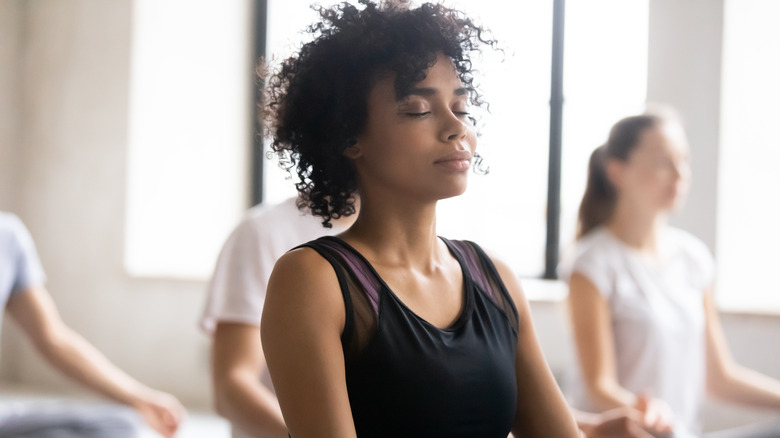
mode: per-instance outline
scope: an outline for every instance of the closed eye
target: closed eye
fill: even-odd
[[[425,111],[427,112],[410,112],[406,113],[408,116],[413,117],[423,117],[428,115],[432,112],[428,111]]]

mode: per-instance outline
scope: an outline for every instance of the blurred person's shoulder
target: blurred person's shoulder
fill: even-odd
[[[599,226],[580,238],[576,243],[576,258],[590,259],[591,258],[599,259],[616,257],[625,245],[604,226]]]
[[[19,244],[19,241],[25,239],[29,234],[25,226],[19,217],[12,213],[8,212],[0,211],[0,240],[4,248],[9,248]]]
[[[712,254],[709,248],[701,239],[690,232],[676,227],[668,227],[666,231],[669,242],[674,245],[675,249],[687,256],[699,260],[707,260],[712,259]]]
[[[21,220],[15,214],[8,212],[0,211],[0,233],[11,233],[18,232],[19,229],[23,229],[25,228]]]
[[[690,232],[685,230],[673,227],[668,227],[666,231],[666,239],[671,248],[679,258],[686,266],[685,268],[688,273],[695,287],[699,289],[710,287],[714,281],[715,273],[715,262],[714,257],[708,246],[699,238]]]
[[[296,197],[291,197],[279,203],[273,204],[260,204],[249,209],[233,233],[233,239],[249,239],[259,242],[269,243],[273,242],[287,250],[296,245],[302,244],[325,235],[331,235],[343,230],[337,225],[331,228],[325,228],[322,224],[322,219],[298,208]]]
[[[283,225],[291,225],[299,222],[321,224],[321,218],[311,215],[308,211],[299,209],[297,203],[298,201],[296,197],[292,197],[275,204],[260,204],[249,209],[245,215],[244,222],[255,223],[269,223]]]
[[[297,230],[321,227],[319,219],[303,212],[297,208],[295,197],[274,204],[264,203],[254,206],[247,210],[239,224],[235,228],[234,233],[240,236],[260,238],[289,233]]]
[[[595,277],[606,275],[615,267],[621,246],[619,241],[604,226],[598,226],[578,239],[565,251],[558,269],[559,277],[567,282],[575,271],[587,276],[595,283],[601,283]]]

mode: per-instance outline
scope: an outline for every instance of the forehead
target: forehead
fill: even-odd
[[[641,135],[639,147],[638,146],[636,152],[640,154],[645,153],[659,155],[657,154],[688,155],[689,151],[689,146],[682,126],[676,122],[667,121],[655,126],[645,129]]]
[[[437,86],[455,89],[460,87],[461,82],[454,64],[452,60],[448,57],[441,54],[437,56],[435,63],[429,68],[424,79],[415,85],[418,87]]]
[[[397,76],[393,72],[388,72],[379,76],[372,87],[369,96],[369,100],[387,100],[398,101],[413,95],[418,95],[425,96],[438,93],[443,93],[448,95],[463,86],[453,61],[449,57],[439,54],[435,62],[425,73],[424,79],[414,84],[410,93],[406,95],[396,95],[396,89],[395,84]],[[456,94],[464,94],[460,92]]]

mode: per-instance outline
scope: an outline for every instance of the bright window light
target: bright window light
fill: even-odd
[[[134,0],[126,214],[125,267],[131,275],[198,279],[208,277],[223,241],[248,204],[247,195],[248,148],[251,141],[250,115],[252,92],[250,39],[251,2],[211,0]]]
[[[776,124],[780,116],[780,108],[777,104],[780,99],[780,61],[777,56],[777,49],[780,44],[780,29],[775,22],[780,13],[780,3],[773,0],[726,0],[724,7],[724,26],[721,110],[721,139],[719,163],[717,240],[717,265],[718,269],[717,296],[720,305],[727,310],[772,313],[780,313],[780,291],[774,276],[777,268],[777,249],[780,245],[780,211],[776,191],[780,184],[777,166],[780,161],[780,150],[777,143]]]
[[[311,40],[311,36],[303,30],[308,26],[319,21],[319,15],[309,6],[314,3],[327,7],[342,2],[331,0],[313,2],[309,0],[268,0],[267,13],[268,18],[267,27],[266,52],[269,63],[272,67],[277,67],[285,59],[289,57],[300,48],[301,44]],[[295,180],[290,179],[289,174],[278,166],[278,162],[274,156],[273,160],[265,162],[263,183],[264,193],[264,202],[274,204],[282,201],[297,194],[294,185]],[[268,146],[269,142],[267,138],[265,152],[267,156],[270,149]]]
[[[591,0],[566,2],[565,50],[564,61],[564,95],[561,208],[560,243],[564,247],[574,243],[578,210],[587,180],[587,163],[593,150],[606,142],[611,126],[622,118],[640,113],[644,110],[647,92],[649,13],[649,0]]]
[[[439,221],[458,230],[448,234],[473,239],[503,256],[522,276],[537,277],[543,273],[546,231],[547,189],[550,117],[549,107],[550,91],[553,1],[507,3],[497,0],[476,2],[461,1],[466,9],[470,7],[493,29],[500,40],[512,48],[504,63],[493,63],[480,66],[489,74],[483,84],[493,112],[489,117],[482,142],[492,171],[487,177],[473,177],[467,194],[439,211],[446,212]],[[641,111],[646,99],[648,39],[648,0],[595,0],[587,2],[567,2],[565,22],[563,146],[560,243],[564,246],[573,241],[577,210],[584,185],[587,162],[592,149],[604,142],[610,127],[618,119]]]

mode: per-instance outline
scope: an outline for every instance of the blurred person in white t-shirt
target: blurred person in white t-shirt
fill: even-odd
[[[713,294],[715,274],[713,258],[705,244],[691,234],[667,225],[667,216],[682,203],[690,183],[689,148],[681,124],[668,114],[657,113],[624,118],[613,127],[606,144],[596,149],[591,157],[587,186],[580,206],[578,239],[574,253],[561,264],[560,275],[569,282],[570,309],[580,365],[572,382],[572,396],[575,407],[593,411],[639,405],[660,429],[672,430],[676,438],[701,437],[700,410],[706,393],[729,401],[780,413],[780,381],[742,367],[733,360],[723,334]],[[719,437],[780,438],[780,425],[767,425],[712,435]]]
[[[276,205],[259,205],[250,209],[228,238],[222,249],[209,285],[205,309],[200,324],[203,331],[212,336],[212,375],[215,403],[218,413],[230,421],[234,438],[259,437],[263,438],[288,437],[287,432],[265,362],[260,336],[260,323],[268,280],[277,258],[298,245],[325,235],[333,235],[345,230],[356,218],[355,214],[332,221],[332,228],[325,228],[320,218],[300,211],[296,205],[296,198],[290,198]]]

